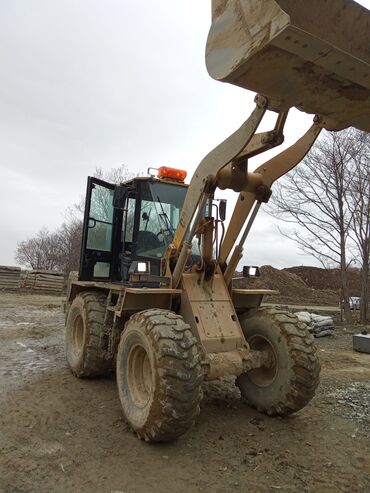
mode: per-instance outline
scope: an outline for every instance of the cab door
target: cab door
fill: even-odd
[[[85,281],[90,280],[111,281],[114,276],[114,264],[113,260],[114,242],[115,233],[117,229],[119,218],[113,204],[114,192],[116,187],[112,184],[93,177],[88,177],[81,250],[79,279]],[[120,221],[122,226],[122,213]]]

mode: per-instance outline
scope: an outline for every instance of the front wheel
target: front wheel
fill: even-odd
[[[187,431],[191,426],[199,413],[200,408],[202,375],[201,360],[196,341],[192,334],[189,326],[183,321],[182,317],[168,310],[150,309],[135,314],[127,322],[120,341],[117,357],[117,382],[121,404],[127,421],[138,437],[149,442],[157,442],[172,441]]]
[[[238,377],[236,383],[240,390],[243,397],[254,407],[261,412],[271,415],[287,415],[302,409],[313,397],[319,381],[320,366],[313,338],[305,324],[299,321],[295,315],[271,308],[261,308],[241,316],[240,323],[251,350],[270,352],[270,359],[273,363],[267,367],[256,368]]]

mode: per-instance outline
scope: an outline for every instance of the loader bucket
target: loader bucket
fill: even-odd
[[[212,23],[207,41],[206,54],[207,70],[214,79],[230,83],[264,95],[269,99],[269,108],[275,111],[285,110],[294,106],[305,112],[322,115],[325,128],[337,130],[351,126],[370,132],[370,11],[351,0],[212,0]]]

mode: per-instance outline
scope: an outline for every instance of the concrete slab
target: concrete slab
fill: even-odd
[[[370,334],[365,334],[367,335],[361,334],[357,334],[353,335],[353,349],[359,352],[367,353],[370,354]]]

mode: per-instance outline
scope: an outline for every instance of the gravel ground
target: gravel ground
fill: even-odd
[[[276,492],[335,492],[368,493],[370,489],[370,355],[355,353],[351,346],[353,327],[337,328],[335,336],[317,340],[322,369],[321,382],[316,396],[306,408],[290,418],[268,418],[245,405],[231,380],[205,384],[201,414],[195,426],[178,441],[167,445],[148,445],[138,440],[128,429],[123,419],[114,379],[80,380],[73,377],[66,365],[64,354],[64,318],[61,308],[61,297],[0,294],[0,492],[8,493],[77,492],[127,493],[146,492]]]
[[[328,398],[332,399],[334,409],[336,413],[340,412],[345,418],[357,422],[359,433],[355,433],[356,437],[358,434],[365,435],[370,438],[370,382],[354,382],[347,385],[342,385],[331,392],[328,392]]]

